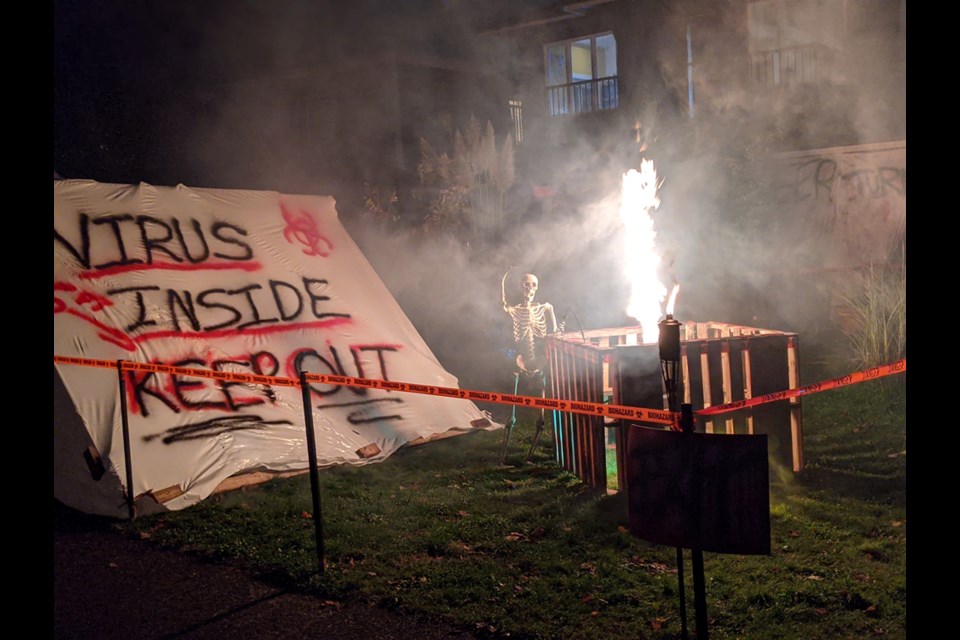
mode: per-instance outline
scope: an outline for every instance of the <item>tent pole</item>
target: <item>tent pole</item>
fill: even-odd
[[[126,500],[128,508],[128,514],[131,521],[135,518],[135,507],[133,493],[133,480],[131,454],[127,404],[126,399],[125,380],[122,365],[122,360],[116,360],[116,366],[118,374],[122,429],[123,442],[124,446],[124,459],[126,471]]]
[[[305,371],[300,371],[300,384],[302,392],[304,417],[305,421],[310,471],[313,513],[313,519],[315,524],[316,540],[319,568],[319,573],[323,574],[325,569],[324,552],[324,545],[322,527],[322,518],[317,461],[316,445],[310,394],[310,388],[307,383]]]

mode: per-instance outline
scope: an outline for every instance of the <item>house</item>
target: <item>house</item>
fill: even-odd
[[[411,197],[419,187],[420,140],[452,153],[449,134],[473,118],[491,123],[500,144],[511,134],[516,178],[506,197],[500,240],[521,224],[583,218],[582,209],[616,192],[622,172],[643,157],[653,159],[663,180],[658,226],[683,280],[693,273],[754,272],[773,255],[794,254],[797,264],[780,265],[795,273],[824,262],[818,248],[786,246],[782,242],[727,240],[737,259],[717,255],[717,265],[694,261],[711,252],[703,245],[737,228],[777,227],[782,238],[798,237],[792,223],[812,216],[770,198],[769,188],[804,204],[812,184],[825,234],[840,221],[834,190],[842,186],[879,197],[873,214],[897,229],[905,219],[905,0],[537,0],[513,1],[423,0],[407,3],[315,3],[287,0],[269,5],[173,2],[150,8],[152,13],[55,9],[55,166],[62,175],[108,182],[170,184],[334,194],[346,222],[363,210],[370,189],[387,202],[400,193],[394,215],[412,226],[421,224],[430,203]],[[746,175],[741,167],[767,165],[788,167],[784,175]],[[716,289],[725,279],[715,275],[702,286]],[[882,164],[872,163],[873,151],[881,144]],[[845,169],[839,157],[859,162]]]
[[[537,10],[483,28],[478,35],[486,50],[506,52],[504,71],[515,83],[508,104],[517,141],[517,173],[532,181],[543,194],[563,193],[566,205],[575,207],[599,200],[616,188],[620,175],[644,158],[655,160],[663,180],[658,226],[682,280],[701,282],[702,292],[733,287],[772,293],[778,321],[796,320],[814,308],[789,280],[814,280],[834,298],[837,279],[874,265],[902,263],[905,244],[906,126],[905,2],[877,0],[704,0],[692,1],[596,0],[588,2],[542,2]],[[745,306],[737,299],[728,312],[739,313]],[[738,321],[756,322],[753,309]]]

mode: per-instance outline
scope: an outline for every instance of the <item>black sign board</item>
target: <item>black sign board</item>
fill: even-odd
[[[770,555],[769,475],[767,436],[688,433],[632,425],[628,428],[626,466],[630,530],[633,535],[653,543],[712,552],[751,555]]]

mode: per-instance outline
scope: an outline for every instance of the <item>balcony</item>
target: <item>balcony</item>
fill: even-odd
[[[751,55],[750,62],[751,79],[754,86],[764,86],[793,85],[805,83],[816,83],[823,80],[832,64],[832,55],[829,49],[821,45],[807,45],[755,53]]]
[[[619,107],[619,93],[618,78],[613,76],[591,80],[586,80],[547,87],[548,97],[548,107],[550,115],[577,114],[615,109]]]

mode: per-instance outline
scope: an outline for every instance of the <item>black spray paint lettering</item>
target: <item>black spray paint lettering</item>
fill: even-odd
[[[165,445],[177,442],[215,437],[223,433],[235,431],[255,429],[262,429],[271,425],[292,425],[292,421],[284,420],[263,420],[259,415],[243,415],[239,416],[225,416],[169,429],[161,433],[146,436],[142,437],[145,442],[150,442],[160,437]]]
[[[836,161],[828,158],[818,158],[801,162],[795,168],[794,179],[790,186],[790,200],[800,202],[811,199],[817,201],[834,202],[834,190],[838,180],[850,188],[850,195],[858,199],[869,199],[893,196],[906,197],[906,168],[902,166],[883,166],[876,168],[855,169],[847,172],[841,172]]]
[[[266,287],[259,284],[252,284],[233,290],[213,288],[194,293],[188,290],[161,289],[157,286],[144,286],[126,287],[107,290],[108,296],[133,302],[138,318],[124,329],[129,334],[135,334],[149,327],[157,330],[207,332],[228,329],[240,331],[248,328],[286,322],[335,318],[351,318],[350,314],[327,310],[325,306],[331,299],[326,293],[328,280],[303,277],[297,285],[274,279],[269,280]],[[162,319],[163,325],[155,318],[148,317],[147,312],[151,306],[158,306],[166,311]]]
[[[892,193],[893,194],[905,197],[906,185],[906,168],[883,167],[878,169],[862,169],[849,172],[842,175],[841,180],[852,188],[852,195],[860,198],[880,198]]]
[[[387,364],[384,353],[396,352],[398,347],[378,345],[354,345],[350,347],[356,375],[349,375],[341,360],[339,351],[330,343],[322,354],[315,349],[302,349],[293,356],[293,371],[297,378],[303,372],[338,375],[346,377],[389,380]],[[343,389],[344,385],[326,385],[322,387],[310,383],[311,392],[321,397],[334,395]],[[373,371],[367,371],[363,365],[362,354],[372,351],[377,355],[377,368]],[[354,386],[347,386],[356,395],[366,395],[368,390]],[[408,385],[412,388],[416,385]]]
[[[194,218],[185,223],[176,218],[163,219],[149,215],[113,214],[91,218],[87,213],[80,213],[77,218],[77,228],[68,234],[62,225],[63,234],[54,227],[54,240],[70,253],[84,270],[109,268],[143,264],[150,265],[159,259],[177,263],[200,264],[213,258],[229,261],[247,261],[253,258],[253,250],[244,238],[249,234],[243,227],[223,221],[210,221],[207,227]]]
[[[404,404],[402,399],[395,397],[382,397],[350,402],[336,403],[329,403],[316,406],[317,409],[324,410],[334,408],[356,408],[349,412],[346,417],[349,423],[355,425],[390,420],[404,420],[403,416],[399,414],[388,414],[378,412],[384,404]]]

